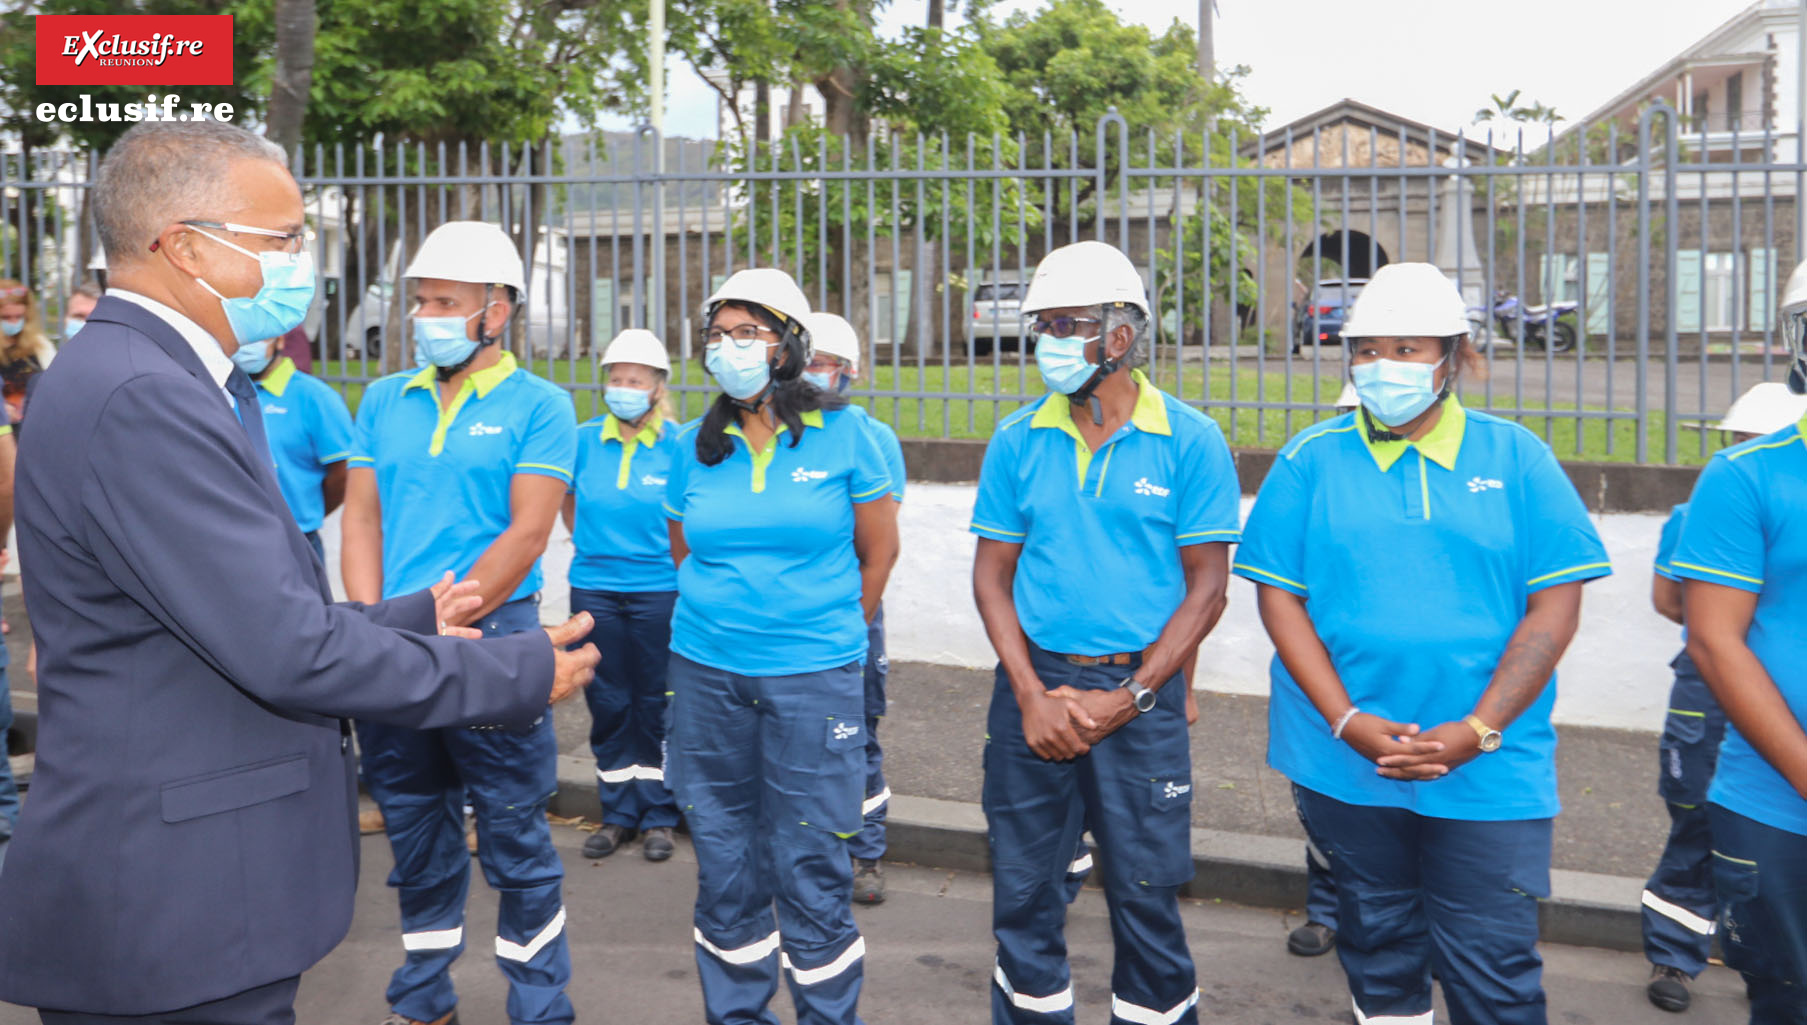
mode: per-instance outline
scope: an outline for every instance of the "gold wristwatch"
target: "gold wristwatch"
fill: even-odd
[[[1484,753],[1490,753],[1498,750],[1503,742],[1503,733],[1487,724],[1476,715],[1470,714],[1463,721],[1476,732],[1479,738],[1479,750]]]

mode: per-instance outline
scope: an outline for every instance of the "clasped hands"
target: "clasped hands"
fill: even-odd
[[[1386,778],[1405,781],[1431,781],[1441,778],[1480,754],[1478,734],[1464,721],[1446,722],[1424,731],[1416,723],[1404,724],[1390,721],[1375,715],[1357,712],[1344,727],[1341,740],[1376,765],[1378,774]]]
[[[556,704],[581,690],[593,677],[600,654],[594,644],[586,644],[574,650],[566,649],[587,637],[593,629],[593,619],[588,612],[580,612],[558,626],[544,628],[553,648],[555,665],[554,678],[548,704]],[[435,618],[440,635],[480,640],[483,632],[469,626],[484,602],[478,593],[479,582],[472,580],[454,582],[454,575],[448,571],[430,590],[435,602]]]
[[[1136,715],[1131,694],[1125,689],[1081,689],[1064,685],[1041,693],[1025,702],[1019,702],[1026,743],[1035,754],[1044,759],[1066,761],[1088,753],[1091,747],[1120,728]]]

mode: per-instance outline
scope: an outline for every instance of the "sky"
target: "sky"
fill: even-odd
[[[1270,109],[1267,125],[1275,128],[1347,97],[1450,131],[1466,126],[1491,94],[1522,90],[1520,100],[1546,103],[1569,120],[1584,116],[1751,4],[1754,0],[1515,0],[1510,4],[1451,3],[1445,0],[1218,0],[1215,40],[1218,66],[1247,65],[1244,93],[1253,104]],[[682,61],[672,57],[668,66],[667,135],[712,138],[716,130],[716,96]],[[1195,25],[1198,0],[1110,0],[1124,17],[1162,30],[1176,18]],[[881,32],[923,22],[926,0],[892,0],[883,15]],[[1002,0],[997,16],[1036,9],[1043,0]],[[611,119],[604,127],[627,128],[627,119]]]

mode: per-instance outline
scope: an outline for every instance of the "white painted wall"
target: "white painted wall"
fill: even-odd
[[[1660,731],[1671,679],[1667,663],[1680,648],[1679,629],[1653,612],[1649,602],[1651,565],[1664,516],[1617,513],[1595,518],[1617,572],[1587,585],[1581,630],[1559,668],[1558,723]],[[903,554],[886,596],[889,655],[894,660],[988,669],[996,662],[970,597],[970,569],[975,540],[967,531],[974,491],[971,486],[911,483],[901,515]],[[1229,608],[1202,651],[1198,688],[1226,693],[1263,695],[1268,692],[1267,665],[1273,652],[1254,609],[1253,585],[1239,578],[1231,580]],[[566,575],[573,550],[562,524],[556,527],[543,564],[547,581],[542,600],[542,619],[551,624],[566,617],[568,606]],[[339,589],[337,515],[322,530],[335,589]]]

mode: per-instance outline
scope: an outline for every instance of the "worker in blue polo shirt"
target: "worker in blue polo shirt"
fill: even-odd
[[[1538,898],[1547,897],[1556,794],[1553,669],[1577,627],[1583,581],[1610,573],[1607,556],[1576,491],[1545,443],[1515,423],[1464,409],[1454,393],[1462,372],[1479,372],[1460,293],[1432,264],[1394,263],[1376,272],[1351,310],[1343,332],[1361,408],[1300,432],[1282,449],[1259,490],[1233,569],[1257,585],[1258,610],[1277,651],[1272,664],[1268,764],[1290,778],[1307,835],[1331,867],[1338,899],[1337,945],[1358,1021],[1431,1022],[1433,966],[1455,1024],[1542,1025],[1547,1019],[1538,951]]]
[[[574,555],[569,573],[571,610],[592,612],[596,627],[589,638],[603,655],[585,695],[592,719],[590,741],[597,768],[603,826],[583,844],[584,857],[606,858],[637,830],[645,859],[659,862],[671,858],[678,810],[663,776],[663,755],[671,614],[678,592],[662,504],[679,431],[664,409],[670,363],[664,343],[650,331],[628,328],[611,341],[601,356],[606,413],[579,426],[575,478],[564,503],[564,518],[573,535]]]
[[[891,481],[873,435],[837,396],[817,389],[800,376],[809,362],[808,302],[788,274],[754,267],[731,275],[705,304],[704,366],[722,390],[703,417],[681,431],[665,502],[679,594],[673,617],[669,678],[672,700],[666,776],[689,825],[699,869],[693,933],[707,1022],[773,1023],[768,1005],[784,973],[800,1024],[855,1025],[866,947],[851,913],[852,869],[846,843],[861,827],[866,731],[861,667],[867,651],[867,631],[899,549]]]
[[[1098,849],[1115,944],[1111,1022],[1196,1023],[1198,990],[1176,893],[1192,875],[1190,836],[1192,785],[1183,668],[1225,607],[1229,544],[1237,540],[1240,489],[1226,442],[1214,421],[1156,388],[1138,368],[1147,356],[1150,309],[1139,271],[1120,250],[1091,240],[1053,250],[1037,266],[1022,304],[1036,340],[1036,360],[1050,394],[1003,419],[987,447],[970,528],[978,536],[973,573],[974,598],[999,661],[988,715],[982,796],[991,842],[996,960],[991,999],[993,1022],[1074,1022],[1074,998],[1064,934],[1069,875],[1084,870],[1075,854],[1081,831],[1089,828]]]
[[[1714,886],[1707,797],[1725,730],[1725,716],[1685,649],[1670,662],[1675,675],[1659,751],[1659,788],[1672,822],[1661,857],[1643,892],[1641,915],[1643,946],[1652,969],[1646,992],[1653,1005],[1679,1013],[1692,1004],[1688,983],[1705,968],[1720,906]],[[1740,442],[1791,427],[1807,413],[1807,396],[1794,395],[1783,382],[1761,382],[1736,400],[1716,428]],[[1652,602],[1658,613],[1679,624],[1683,623],[1683,586],[1672,565],[1689,505],[1676,505],[1661,531],[1652,583]]]
[[[277,473],[280,489],[302,532],[322,560],[325,554],[318,532],[326,516],[337,510],[344,498],[353,424],[343,397],[324,382],[298,370],[293,360],[277,354],[280,338],[238,347],[231,359],[253,379]]]
[[[572,477],[577,439],[573,403],[565,391],[523,370],[500,343],[526,291],[522,262],[510,237],[495,225],[464,221],[443,223],[424,239],[404,275],[413,282],[412,333],[418,370],[389,375],[367,388],[358,412],[343,517],[343,577],[348,598],[369,602],[416,591],[448,570],[477,585],[482,605],[449,625],[474,627],[492,636],[539,628],[540,558]],[[563,871],[546,819],[547,801],[556,788],[556,740],[550,715],[524,733],[477,727],[419,731],[358,723],[364,781],[383,814],[396,865],[389,882],[399,891],[405,959],[389,985],[390,1025],[449,1022],[457,1004],[449,969],[464,946],[464,910],[470,872],[461,811],[467,801],[476,814],[477,857],[491,886],[500,893],[494,955],[509,984],[508,1016],[515,1025],[573,1021],[573,1008],[564,990],[571,971],[562,894]]]
[[[1721,906],[1718,935],[1726,963],[1743,975],[1751,1004],[1750,1025],[1797,1025],[1807,1021],[1807,649],[1801,625],[1807,621],[1807,419],[1716,454],[1698,478],[1670,568],[1683,580],[1687,651],[1730,721],[1707,798],[1714,880]],[[1807,265],[1796,267],[1783,292],[1780,329],[1793,355],[1789,385],[1799,389],[1807,356]]]
[[[885,712],[888,662],[882,601],[868,625],[868,653],[864,668],[866,727],[866,777],[863,824],[859,834],[849,841],[849,850],[854,859],[853,902],[870,905],[885,901],[884,878],[881,860],[886,850],[885,821],[891,792],[884,779],[878,729]],[[816,311],[805,320],[812,345],[812,357],[803,377],[823,392],[844,397],[860,374],[860,343],[852,325],[838,314]],[[892,484],[892,497],[901,504],[905,487],[905,467],[901,445],[893,427],[869,415],[863,407],[848,405],[848,412],[862,420],[882,452]]]

